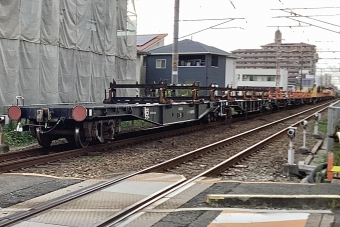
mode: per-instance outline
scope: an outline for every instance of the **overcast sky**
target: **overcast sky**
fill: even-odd
[[[228,20],[184,21],[180,21],[179,28],[179,37],[183,37],[209,45],[216,47],[229,52],[238,49],[257,49],[262,45],[274,42],[274,34],[278,26],[298,26],[300,22],[285,18],[273,18],[280,16],[290,16],[292,15],[280,10],[272,10],[275,9],[285,9],[289,8],[292,10],[287,10],[303,16],[310,16],[310,18],[302,17],[293,17],[293,19],[302,21],[299,25],[309,27],[279,27],[282,33],[283,43],[303,42],[315,45],[319,51],[339,51],[338,53],[326,52],[319,52],[319,58],[340,58],[340,4],[340,0],[225,0],[180,0],[180,20],[218,19],[235,18],[240,18],[218,26],[215,28],[228,28],[226,29],[210,29],[196,34],[188,35],[204,29],[224,22]],[[167,33],[168,35],[164,43],[169,44],[173,42],[174,0],[135,0],[136,11],[137,15],[137,34],[150,34]],[[340,59],[335,60],[329,59],[320,59],[317,67],[327,67],[328,65],[339,67]],[[320,20],[331,24],[323,23],[315,20]],[[304,9],[306,8],[319,8],[317,9]],[[315,26],[308,25],[302,22],[308,23]]]

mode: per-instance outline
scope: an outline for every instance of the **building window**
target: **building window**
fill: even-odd
[[[258,80],[257,76],[250,75],[249,80],[250,81],[257,81]]]
[[[205,55],[180,55],[179,58],[179,66],[205,66]]]
[[[216,55],[212,55],[212,57],[211,66],[218,67],[218,56]]]
[[[267,81],[275,81],[275,76],[268,76],[267,79]]]
[[[166,68],[166,59],[157,59],[156,62],[156,68]]]

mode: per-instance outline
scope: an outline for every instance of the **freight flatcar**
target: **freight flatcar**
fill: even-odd
[[[117,84],[114,80],[105,94],[104,103],[48,104],[11,106],[8,110],[9,119],[20,122],[25,121],[24,131],[29,131],[37,140],[40,145],[44,147],[50,146],[52,141],[61,138],[65,138],[79,148],[86,147],[91,143],[98,142],[103,143],[114,140],[116,135],[121,132],[121,121],[141,120],[164,126],[175,124],[182,124],[190,122],[209,122],[249,114],[280,109],[328,99],[333,97],[332,92],[324,93],[317,93],[315,88],[312,92],[296,92],[265,89],[237,89],[229,87],[200,86],[196,83],[186,86],[180,86],[164,84]],[[144,93],[143,97],[116,97],[117,89],[123,88],[140,89]]]

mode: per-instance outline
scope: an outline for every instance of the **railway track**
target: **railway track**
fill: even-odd
[[[64,159],[68,159],[88,154],[92,152],[95,153],[105,152],[135,144],[147,141],[160,139],[192,132],[206,128],[216,127],[217,126],[226,123],[224,122],[216,122],[206,125],[197,125],[189,127],[180,128],[176,127],[163,127],[123,134],[120,135],[117,140],[112,143],[95,145],[90,147],[78,149],[72,149],[70,145],[66,144],[55,145],[48,148],[37,148],[15,152],[9,152],[4,154],[0,154],[0,173],[2,173],[18,169],[59,161]]]
[[[113,143],[101,144],[85,148],[77,149],[73,149],[71,145],[67,144],[62,144],[56,145],[46,148],[37,148],[15,152],[9,152],[4,154],[0,154],[0,173],[36,166],[73,158],[93,153],[98,153],[112,151],[118,148],[126,147],[131,145],[140,143],[142,142],[156,140],[202,130],[214,127],[251,119],[260,116],[258,115],[248,115],[248,116],[231,119],[232,123],[227,120],[222,122],[213,122],[209,124],[197,125],[186,127],[179,127],[179,125],[163,127],[158,127],[120,134]],[[268,113],[264,113],[261,115],[270,115],[276,112],[269,112]]]
[[[39,205],[27,211],[8,216],[0,220],[0,226],[8,226],[6,225],[17,223],[27,218],[55,207],[59,205],[73,200],[118,183],[131,177],[140,174],[171,169],[188,161],[221,149],[225,148],[225,146],[248,136],[248,137],[252,135],[257,131],[265,132],[263,130],[273,126],[273,125],[284,124],[282,129],[278,129],[276,133],[261,139],[254,141],[252,145],[239,151],[231,157],[226,157],[212,167],[204,170],[195,175],[191,174],[187,175],[190,179],[180,181],[170,187],[164,189],[126,208],[121,210],[97,225],[98,227],[111,226],[117,224],[123,220],[171,193],[202,177],[215,176],[222,172],[226,169],[272,142],[276,139],[286,134],[287,127],[297,125],[300,121],[314,116],[314,113],[322,111],[321,107],[315,107],[311,109],[300,113],[305,115],[310,113],[310,115],[293,123],[287,121],[298,116],[298,114],[260,127],[240,134],[213,144],[201,148],[159,164],[150,167],[134,173],[125,175],[117,178],[74,193]],[[327,106],[323,108],[326,110]]]

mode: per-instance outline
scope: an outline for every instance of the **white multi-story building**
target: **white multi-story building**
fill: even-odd
[[[235,85],[237,87],[261,88],[276,88],[276,69],[237,69],[235,70],[236,74],[236,78]],[[288,71],[283,69],[280,69],[280,78],[279,85],[280,89],[287,90],[287,83]]]
[[[316,67],[315,65],[318,60],[318,56],[316,53],[316,46],[311,44],[303,43],[282,43],[282,35],[278,29],[275,33],[275,38],[274,43],[271,43],[261,46],[261,49],[238,49],[231,52],[239,57],[236,62],[236,69],[275,69],[279,67],[288,71],[288,81],[290,84],[294,84],[298,85],[300,81],[299,77],[305,78],[304,70],[308,73],[314,74]]]

